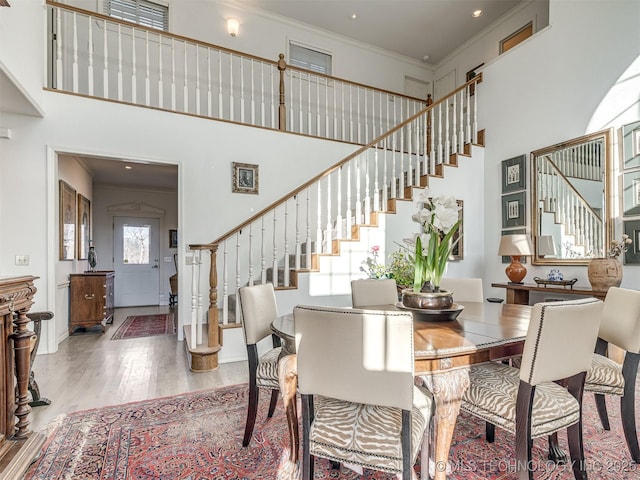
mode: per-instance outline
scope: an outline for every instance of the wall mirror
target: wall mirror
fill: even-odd
[[[560,265],[565,264],[586,265],[592,257],[602,257],[612,237],[612,207],[610,199],[611,167],[611,130],[605,130],[531,152],[531,205],[534,248],[533,265]]]

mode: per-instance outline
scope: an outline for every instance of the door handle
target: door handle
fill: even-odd
[[[154,265],[150,268],[159,268],[159,266],[158,265]]]

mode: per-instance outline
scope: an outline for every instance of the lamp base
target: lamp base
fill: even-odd
[[[505,272],[507,276],[512,284],[522,284],[527,271],[520,261],[520,255],[512,255],[511,258],[511,264],[506,267]]]

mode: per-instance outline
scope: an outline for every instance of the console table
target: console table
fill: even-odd
[[[542,286],[535,284],[522,284],[500,283],[492,283],[491,286],[493,287],[506,289],[506,303],[513,304],[529,305],[529,296],[530,292],[542,292],[554,294],[588,296],[592,296],[602,300],[606,297],[606,291],[594,291],[590,289],[576,288],[567,288],[547,286]]]

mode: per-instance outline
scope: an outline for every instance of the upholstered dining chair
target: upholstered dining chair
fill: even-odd
[[[355,308],[362,308],[367,306],[393,304],[398,303],[398,293],[395,279],[358,279],[351,281],[352,305]]]
[[[314,457],[320,457],[339,462],[401,475],[403,480],[412,479],[412,470],[422,443],[422,459],[428,461],[428,434],[434,406],[430,392],[424,387],[414,385],[413,318],[409,312],[344,309],[332,307],[298,306],[294,310],[298,383],[298,390],[302,398],[302,423],[303,433],[302,480],[313,479]]]
[[[586,374],[590,367],[599,327],[603,302],[594,298],[570,301],[539,303],[533,306],[520,369],[497,362],[489,362],[472,366],[470,370],[470,386],[463,396],[461,409],[514,434],[516,442],[516,466],[520,479],[533,479],[531,451],[533,439],[551,434],[566,428],[575,479],[587,479],[582,440],[582,398]],[[563,387],[555,381],[565,380],[567,386]]]
[[[446,277],[441,279],[440,284],[441,289],[452,291],[453,295],[454,301],[467,302],[484,302],[482,279],[478,278],[452,278]]]
[[[279,338],[271,333],[270,327],[271,323],[278,315],[274,289],[271,283],[242,287],[238,290],[239,300],[242,316],[242,322],[247,350],[249,370],[249,399],[245,430],[243,440],[243,447],[248,446],[251,440],[256,419],[260,388],[271,389],[271,398],[268,413],[269,419],[273,416],[279,395],[278,370],[278,361],[281,350]],[[259,356],[257,343],[271,335],[271,347],[266,352]]]
[[[640,291],[611,287],[608,291],[605,299],[596,349],[591,366],[585,381],[585,390],[595,394],[596,407],[604,429],[611,430],[606,407],[605,395],[620,396],[622,424],[627,444],[632,458],[636,463],[640,463],[640,451],[635,420],[635,390],[638,367],[640,360]],[[626,351],[622,366],[607,356],[607,345],[614,345]]]

